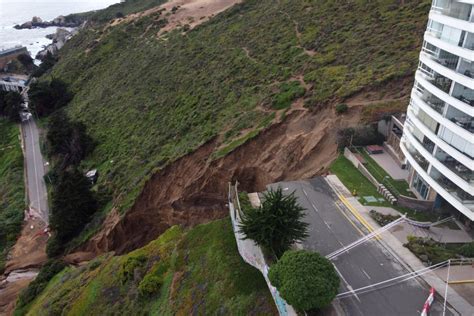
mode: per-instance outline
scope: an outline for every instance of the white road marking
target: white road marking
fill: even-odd
[[[329,224],[325,221],[323,219],[323,221],[328,228],[329,229],[331,230],[331,228]]]
[[[284,190],[282,191],[286,191],[290,189],[287,187],[282,189]]]
[[[364,269],[361,269],[362,271],[368,279],[372,279],[371,278],[368,274]]]
[[[339,275],[343,281],[346,285],[346,286],[349,290],[354,295],[356,299],[360,302],[360,300],[356,293],[354,291],[352,287],[347,281],[337,267],[334,264],[334,267],[336,271]]]

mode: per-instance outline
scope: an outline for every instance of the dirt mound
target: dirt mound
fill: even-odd
[[[121,219],[115,211],[108,216],[101,232],[79,250],[98,253],[113,250],[120,254],[142,246],[154,239],[170,226],[178,224],[189,226],[226,216],[227,189],[229,181],[239,180],[241,190],[252,192],[264,190],[268,183],[285,179],[296,179],[307,178],[324,172],[337,155],[336,132],[338,128],[354,125],[358,122],[360,112],[358,108],[352,108],[349,114],[342,116],[335,116],[333,109],[328,108],[312,113],[304,109],[296,109],[289,113],[284,121],[273,125],[254,138],[221,159],[211,161],[210,157],[217,145],[217,141],[208,142],[192,153],[180,159],[153,175],[144,188],[131,210]]]

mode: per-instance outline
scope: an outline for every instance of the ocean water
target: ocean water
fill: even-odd
[[[31,20],[34,15],[48,21],[60,15],[90,11],[104,8],[112,4],[120,2],[117,0],[42,0],[0,0],[0,50],[11,48],[18,45],[26,46],[28,50],[33,58],[43,47],[51,42],[45,36],[56,32],[56,27],[44,28],[45,29],[17,30],[13,28],[16,24],[21,24]]]

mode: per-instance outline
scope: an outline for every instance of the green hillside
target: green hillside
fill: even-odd
[[[276,311],[272,298],[262,275],[255,269],[243,262],[238,253],[231,225],[228,218],[208,224],[198,226],[188,231],[184,231],[176,226],[171,228],[156,240],[142,248],[123,256],[114,257],[110,255],[100,256],[85,266],[77,268],[67,268],[53,278],[46,289],[28,308],[22,311],[17,310],[17,315],[27,311],[27,315],[188,315],[275,315]]]
[[[272,111],[290,106],[292,100],[304,95],[306,107],[330,106],[363,89],[374,89],[413,75],[430,4],[429,0],[400,1],[396,0],[361,1],[339,1],[247,0],[185,34],[177,29],[158,39],[157,32],[166,22],[166,13],[157,13],[129,22],[106,28],[97,27],[84,29],[68,43],[61,52],[61,58],[51,74],[70,83],[75,96],[67,110],[73,119],[83,121],[98,144],[97,148],[84,164],[85,168],[98,168],[101,175],[99,183],[114,192],[114,203],[123,211],[128,209],[151,174],[218,135],[224,144],[213,157],[218,157],[226,154],[270,124],[275,115]],[[296,77],[303,78],[307,88],[303,90],[301,82],[296,82]]]
[[[6,256],[9,249],[14,243],[21,229],[25,204],[23,170],[23,157],[20,145],[19,138],[20,131],[17,125],[9,122],[0,117],[0,272],[2,272],[4,267]]]

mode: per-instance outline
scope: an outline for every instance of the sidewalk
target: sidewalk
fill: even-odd
[[[331,186],[341,195],[345,201],[351,205],[345,205],[360,215],[355,216],[369,231],[373,231],[380,227],[371,217],[367,208],[358,201],[335,175],[329,175],[325,178]],[[380,240],[384,247],[391,252],[393,256],[397,258],[409,271],[416,271],[425,268],[422,262],[412,253],[390,232],[385,232]],[[472,311],[474,310],[474,306],[450,287],[448,287],[447,296],[448,303],[461,315],[472,315]],[[431,286],[434,287],[437,293],[444,298],[446,284],[444,280],[434,273],[429,273],[420,277]]]

